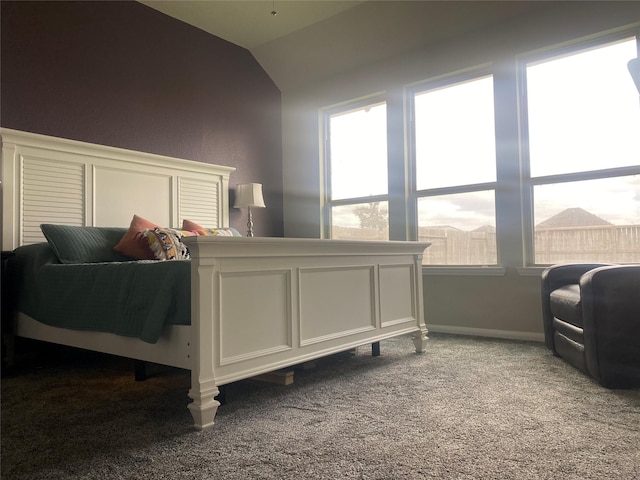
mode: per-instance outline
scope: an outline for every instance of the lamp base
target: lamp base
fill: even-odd
[[[251,208],[249,205],[248,210],[247,233],[247,237],[254,237],[253,228],[253,224]]]

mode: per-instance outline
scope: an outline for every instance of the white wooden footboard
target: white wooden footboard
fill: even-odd
[[[194,400],[189,406],[198,430],[213,425],[218,403],[214,399],[221,385],[401,334],[413,333],[416,351],[422,352],[428,333],[424,322],[421,268],[423,250],[430,244],[411,242],[382,242],[271,238],[194,237],[186,239],[192,258],[192,332],[194,336],[191,390],[188,395]]]

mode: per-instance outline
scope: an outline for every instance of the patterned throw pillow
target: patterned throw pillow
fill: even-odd
[[[207,235],[218,236],[240,236],[239,232],[230,226],[229,228],[213,228],[207,229]]]
[[[146,240],[151,251],[155,259],[163,261],[170,260],[189,259],[190,255],[188,249],[182,242],[182,237],[185,236],[183,232],[174,229],[155,227],[157,228],[148,229],[141,231],[140,234]]]

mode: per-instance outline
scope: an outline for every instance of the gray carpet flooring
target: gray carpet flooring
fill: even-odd
[[[151,366],[149,380],[134,383],[130,361],[88,352],[48,349],[27,359],[3,376],[1,407],[1,471],[3,479],[499,479],[640,479],[640,389],[607,390],[547,351],[542,344],[433,334],[425,354],[414,354],[411,339],[402,337],[381,342],[382,356],[372,358],[367,347],[319,361],[315,369],[296,370],[294,385],[282,386],[247,380],[227,386],[227,404],[218,410],[215,428],[201,432],[193,431],[187,406],[188,371]]]

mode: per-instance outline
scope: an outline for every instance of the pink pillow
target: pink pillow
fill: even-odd
[[[182,232],[183,236],[194,236],[192,235],[201,236],[242,236],[233,227],[223,227],[205,228],[190,220],[184,219],[182,226]]]
[[[191,231],[196,232],[198,236],[199,235],[207,236],[208,234],[207,230],[203,227],[196,223],[187,219],[184,219],[182,225],[182,230]]]
[[[141,233],[144,230],[159,228],[159,226],[141,217],[134,215],[128,230],[115,247],[114,250],[129,257],[140,260],[153,260],[155,257],[149,246],[148,241]]]

